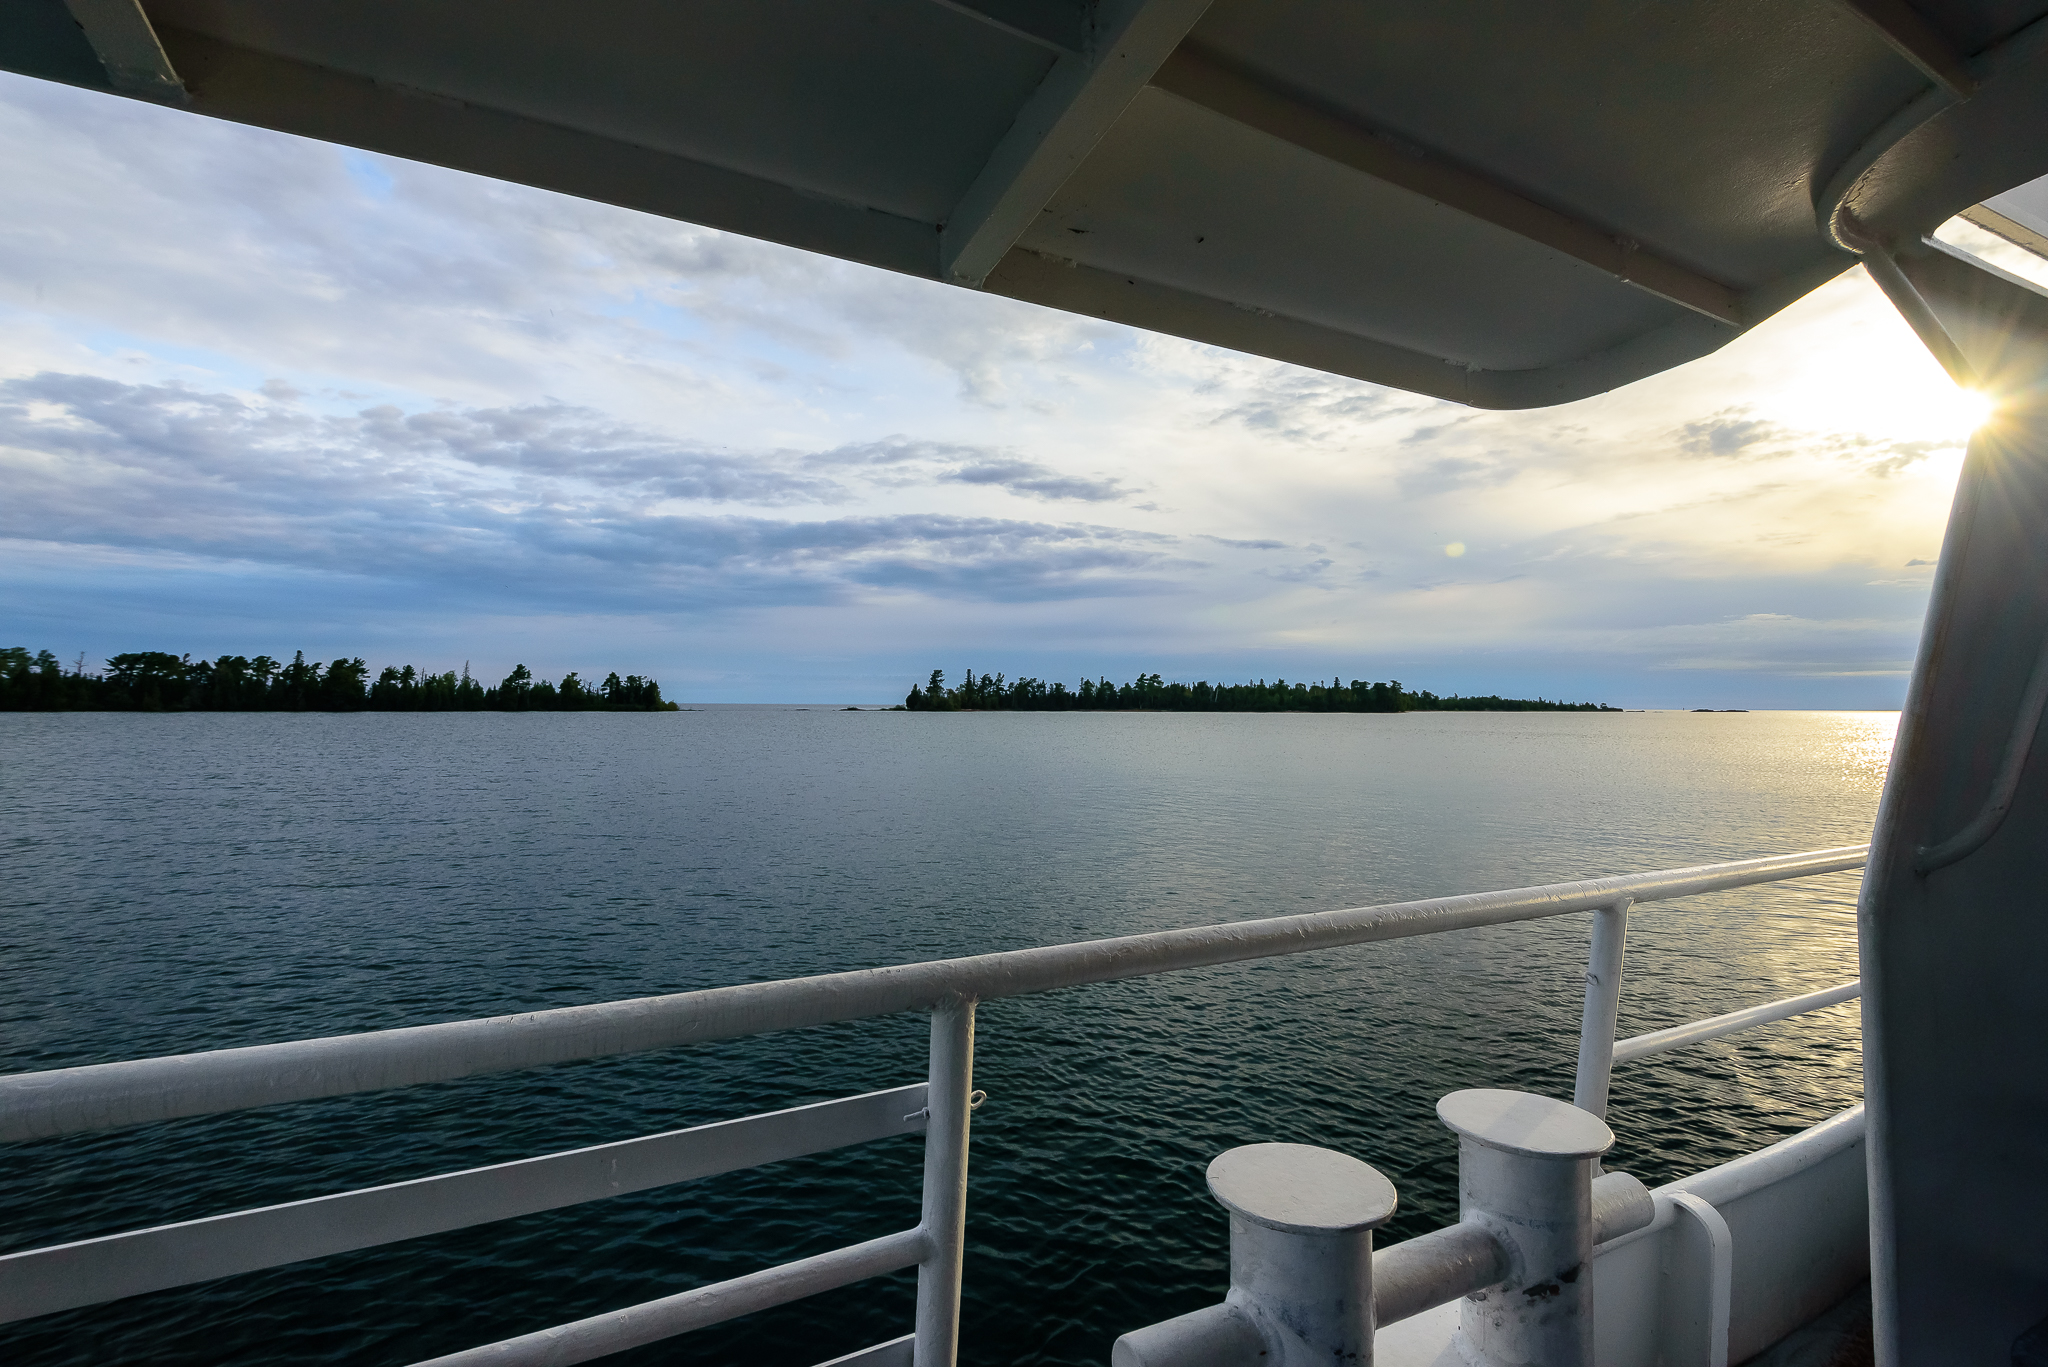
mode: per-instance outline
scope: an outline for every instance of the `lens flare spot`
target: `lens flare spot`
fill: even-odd
[[[1447,557],[1456,558],[1466,554],[1466,545],[1462,542],[1452,542],[1442,547]]]
[[[1996,402],[1991,396],[1978,391],[1959,388],[1949,389],[1937,402],[1943,425],[1963,432],[1973,432],[1992,417],[1996,408]]]

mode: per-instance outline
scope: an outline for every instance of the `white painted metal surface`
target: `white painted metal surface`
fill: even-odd
[[[1966,100],[1976,92],[1977,82],[1967,69],[1957,47],[1934,28],[1904,0],[1840,0],[1848,8],[1867,21],[1886,42],[1956,101]]]
[[[978,287],[1008,253],[1207,9],[1211,0],[1110,0],[1096,9],[1083,51],[1062,54],[1014,120],[977,178],[955,206],[939,232],[940,274],[948,281]]]
[[[591,1360],[919,1264],[929,1253],[929,1241],[921,1230],[909,1230],[564,1325],[421,1362],[414,1367],[562,1367]]]
[[[188,99],[186,90],[138,0],[65,0],[66,8],[79,27],[105,71],[108,82],[116,91],[163,103],[182,104]]]
[[[1776,1145],[1657,1190],[1657,1218],[1647,1230],[1602,1249],[1596,1265],[1597,1286],[1614,1292],[1601,1301],[1598,1332],[1603,1353],[1612,1352],[1619,1367],[1653,1363],[1660,1352],[1672,1367],[1703,1367],[1711,1358],[1719,1324],[1726,1322],[1729,1359],[1742,1363],[1818,1316],[1851,1292],[1868,1273],[1867,1189],[1864,1178],[1865,1111],[1859,1106]],[[1697,1220],[1681,1217],[1671,1198],[1687,1192],[1710,1204],[1727,1226],[1733,1252],[1725,1315],[1718,1307],[1712,1239]]]
[[[1889,246],[1874,239],[1849,237],[1864,249],[1863,263],[1867,272],[1958,387],[1971,391],[1978,391],[1983,383],[1974,366],[1902,271]],[[1861,233],[1861,225],[1846,225]]]
[[[0,30],[0,69],[144,98],[183,88],[195,112],[458,168],[1487,407],[1524,407],[1578,399],[1709,353],[1855,263],[1836,232],[1838,208],[1908,245],[1956,212],[2048,172],[2048,149],[2035,134],[2048,114],[2048,0],[1659,0],[1577,0],[1565,10],[1504,0],[1378,0],[592,0],[567,25],[547,1],[10,0]]]
[[[1382,1329],[1501,1283],[1511,1272],[1508,1250],[1486,1224],[1468,1220],[1373,1252],[1370,1275],[1376,1329]],[[1252,1367],[1272,1351],[1252,1316],[1233,1300],[1123,1335],[1116,1343],[1112,1361],[1118,1367]],[[1617,1172],[1594,1178],[1590,1193],[1595,1244],[1614,1239],[1649,1225],[1657,1213],[1653,1197],[1634,1176]]]
[[[915,1010],[928,1010],[945,1001],[984,1001],[1178,970],[1548,917],[1599,908],[1626,896],[1642,903],[1862,867],[1868,846],[1852,846],[1777,857],[1362,908],[1327,911],[473,1020],[0,1077],[0,1143],[424,1083]]]
[[[1209,1166],[1209,1187],[1231,1212],[1231,1291],[1224,1303],[1125,1334],[1114,1345],[1112,1367],[1309,1367],[1373,1361],[1376,1331],[1464,1297],[1467,1318],[1477,1305],[1493,1320],[1544,1323],[1553,1331],[1561,1320],[1557,1284],[1582,1282],[1580,1263],[1548,1284],[1517,1285],[1564,1223],[1574,1227],[1567,1241],[1591,1246],[1650,1225],[1656,1214],[1655,1198],[1633,1177],[1619,1172],[1592,1178],[1591,1155],[1572,1151],[1611,1136],[1597,1119],[1562,1103],[1517,1092],[1452,1093],[1439,1108],[1458,1127],[1482,1128],[1498,1142],[1460,1146],[1461,1185],[1496,1194],[1502,1152],[1510,1164],[1570,1164],[1563,1190],[1539,1180],[1537,1201],[1552,1207],[1533,1224],[1523,1203],[1532,1188],[1508,1176],[1512,1193],[1489,1210],[1471,1206],[1459,1224],[1371,1253],[1369,1233],[1395,1209],[1395,1190],[1374,1169],[1346,1155],[1300,1145],[1256,1145],[1227,1151]],[[1465,1367],[1590,1364],[1590,1300],[1582,1295],[1566,1312],[1574,1317],[1562,1344],[1539,1342],[1544,1334],[1484,1334],[1480,1343],[1455,1330],[1456,1352]]]
[[[1732,1309],[1733,1239],[1726,1221],[1712,1205],[1696,1194],[1682,1191],[1670,1195],[1673,1207],[1697,1231],[1697,1242],[1705,1251],[1704,1310],[1701,1338],[1704,1346],[1705,1367],[1728,1367]]]
[[[820,1363],[816,1367],[913,1367],[915,1335],[907,1334],[891,1340]]]
[[[524,1160],[0,1256],[0,1323],[253,1270],[403,1240],[676,1183],[925,1129],[926,1085],[916,1085]]]
[[[1961,216],[2038,256],[2048,257],[2048,177],[2015,188],[1962,211]]]
[[[1940,243],[1881,233],[1903,283],[1966,359],[1997,408],[1969,442],[1875,830],[1872,859],[1859,907],[1870,1155],[1873,1314],[1880,1367],[1927,1362],[2004,1362],[2048,1309],[2048,1243],[2029,1233],[2048,1225],[2048,1185],[2041,1182],[2039,1119],[2048,1112],[2048,993],[2041,990],[2048,939],[2040,892],[2048,875],[2048,755],[2039,744],[2048,618],[2048,292]],[[1927,190],[1906,182],[1880,196],[1904,205]],[[1876,209],[1852,207],[1865,226]]]
[[[1376,1252],[1371,1274],[1384,1361],[1490,1367],[1491,1363],[1590,1364],[1596,1340],[1603,1367],[1640,1362],[1645,1367],[1727,1367],[1732,1341],[1741,1361],[1816,1317],[1848,1291],[1865,1267],[1860,1108],[1780,1145],[1652,1195],[1624,1172],[1596,1176],[1597,1153],[1577,1153],[1613,1139],[1589,1109],[1513,1093],[1472,1092],[1446,1098],[1445,1122],[1469,1136],[1461,1149],[1461,1192],[1471,1174],[1489,1193],[1520,1191],[1526,1201],[1550,1200],[1548,1227],[1556,1241],[1579,1215],[1558,1216],[1583,1183],[1587,1248],[1615,1255],[1607,1275],[1621,1303],[1603,1314],[1589,1296],[1602,1277],[1559,1279],[1558,1287],[1579,1287],[1576,1306],[1506,1296],[1529,1272],[1512,1233],[1531,1246],[1526,1212],[1512,1221],[1468,1209],[1460,1223]],[[1604,1105],[1611,1066],[1839,1004],[1858,995],[1859,983],[1840,985],[1615,1043],[1613,1035],[1619,1001],[1628,900],[1595,909],[1575,1095]],[[1119,1341],[1117,1362],[1127,1367],[1250,1367],[1268,1348],[1248,1317],[1227,1303],[1133,1332]],[[1755,1243],[1744,1260],[1739,1318],[1732,1230],[1725,1206]],[[1508,1135],[1515,1108],[1522,1110],[1521,1138]],[[1527,1171],[1508,1171],[1516,1162],[1538,1164]]]
[[[1112,1343],[1111,1367],[1261,1367],[1271,1351],[1263,1334],[1242,1305],[1226,1301],[1121,1335]]]
[[[1622,982],[1627,922],[1631,901],[1624,899],[1594,912],[1578,1063],[1573,1102],[1578,1107],[1600,1118],[1606,1115]]]
[[[1376,1251],[1374,1265],[1376,1323],[1384,1328],[1503,1281],[1510,1273],[1507,1252],[1491,1230],[1478,1222],[1461,1222]]]
[[[957,1350],[967,1191],[968,1146],[971,1121],[975,1005],[970,1001],[948,1003],[932,1013],[929,1081],[930,1115],[925,1154],[920,1232],[926,1245],[920,1261],[915,1319],[915,1367],[951,1367]]]
[[[1475,1089],[1449,1094],[1437,1106],[1442,1121],[1459,1135],[1460,1222],[1482,1225],[1503,1245],[1508,1272],[1497,1285],[1467,1295],[1462,1302],[1458,1343],[1475,1367],[1593,1367],[1593,1281],[1589,1273],[1594,1242],[1591,1190],[1597,1159],[1614,1144],[1614,1135],[1598,1117],[1554,1099],[1498,1089]]]
[[[1331,1150],[1296,1144],[1257,1144],[1226,1151],[1211,1163],[1206,1176],[1211,1193],[1230,1211],[1230,1287],[1225,1302],[1123,1335],[1113,1344],[1112,1367],[1324,1367],[1330,1363],[1371,1364],[1376,1321],[1386,1312],[1377,1279],[1386,1259],[1371,1249],[1372,1233],[1392,1215],[1397,1199],[1393,1185],[1368,1164]],[[1402,1269],[1411,1282],[1421,1280],[1423,1265],[1461,1257],[1463,1249],[1438,1238]],[[1465,1230],[1478,1242],[1477,1256],[1491,1269],[1499,1248],[1485,1231]]]
[[[1990,840],[2005,820],[2038,735],[2044,710],[2048,705],[2048,641],[2044,641],[2015,712],[2013,728],[2006,740],[1999,767],[1981,807],[1954,835],[1916,850],[1913,869],[1924,876],[1969,856]]]
[[[1727,1361],[1744,1362],[1812,1320],[1851,1293],[1867,1274],[1863,1110],[1860,1106],[1776,1145],[1654,1191],[1654,1220],[1596,1246],[1592,1266],[1595,1335],[1599,1367],[1708,1367],[1723,1350]],[[1472,1367],[1455,1342],[1461,1309],[1451,1302],[1382,1328],[1376,1343],[1376,1367]],[[1681,1197],[1701,1203],[1726,1226],[1718,1264],[1715,1236],[1695,1217],[1681,1213]],[[1387,1260],[1407,1246],[1399,1243],[1379,1252]]]
[[[1267,1367],[1323,1367],[1330,1362],[1370,1363],[1373,1352],[1372,1232],[1391,1216],[1397,1203],[1393,1185],[1367,1163],[1327,1149],[1297,1144],[1261,1144],[1232,1149],[1211,1162],[1206,1176],[1210,1191],[1230,1213],[1230,1290],[1225,1302],[1239,1311],[1259,1334]]]
[[[2038,833],[2048,815],[2048,762],[2031,750],[2039,693],[2023,672],[2048,634],[2042,525],[2048,525],[2048,303],[2020,282],[1956,262],[1926,234],[1973,204],[2017,242],[2042,248],[2039,198],[2014,197],[2048,167],[2048,4],[2041,0],[1779,0],[1587,1],[1561,22],[1550,6],[1398,0],[1114,0],[1043,7],[1013,0],[605,0],[564,25],[552,4],[267,3],[263,0],[15,0],[0,31],[0,68],[153,99],[188,92],[195,111],[459,167],[1476,404],[1523,407],[1578,398],[1707,353],[1864,256],[1872,272],[1956,377],[1985,383],[2008,407],[1972,444],[1902,729],[1862,914],[1870,1041],[1876,1304],[1882,1361],[2003,1352],[2048,1298],[2045,1246],[1983,1233],[2048,1225],[2036,1157],[2010,1134],[2047,1105]],[[1569,911],[1681,893],[1652,878],[1368,909],[446,1025],[0,1079],[0,1139],[23,1139],[384,1088]],[[1619,943],[1588,1008],[1577,1096],[1604,1093]],[[1745,1353],[1747,1235],[1719,1203],[1734,1243],[1727,1352]]]
[[[1374,1262],[1376,1321],[1381,1326],[1392,1325],[1503,1282],[1511,1270],[1506,1249],[1483,1222],[1462,1222],[1377,1251]],[[1610,1172],[1593,1179],[1591,1186],[1593,1237],[1596,1246],[1649,1225],[1655,1215],[1654,1199],[1638,1179],[1624,1172]]]
[[[1695,1022],[1637,1036],[1611,1045],[1611,1062],[1624,1063],[1841,1004],[1861,996],[1861,982],[1852,982],[1756,1006]]]
[[[507,1017],[0,1078],[0,1138],[29,1138],[550,1063],[914,1009],[932,1011],[931,1073],[926,1084],[486,1168],[0,1257],[0,1306],[13,1318],[433,1232],[901,1133],[926,1132],[924,1208],[918,1229],[436,1360],[437,1367],[580,1362],[913,1264],[920,1269],[916,1332],[849,1358],[878,1367],[902,1367],[906,1342],[917,1367],[950,1367],[956,1356],[970,1114],[982,1095],[972,1088],[975,999],[1567,914],[1854,868],[1865,851],[1850,849],[1225,925]],[[1509,1232],[1515,1208],[1504,1193],[1501,1220],[1474,1219],[1367,1259],[1339,1259],[1366,1288],[1347,1313],[1378,1303],[1383,1323],[1407,1316],[1434,1323],[1426,1307],[1514,1277],[1545,1244]],[[1581,1190],[1564,1244],[1590,1240],[1639,1223],[1648,1207],[1635,1179],[1611,1173]],[[1174,1322],[1181,1346],[1223,1363],[1239,1350],[1270,1351],[1255,1317],[1228,1305]],[[1453,1107],[1487,1164],[1552,1161],[1509,1150],[1549,1144],[1543,1124],[1521,1142],[1494,1132],[1512,1117],[1467,1115]],[[1543,1106],[1607,1133],[1596,1118],[1559,1103],[1525,1099]],[[1386,1268],[1384,1300],[1369,1296],[1375,1268]],[[1588,1015],[1611,1038],[1611,1009]],[[1487,1190],[1514,1185],[1502,1169]],[[1618,991],[1618,971],[1595,990]],[[1618,957],[1618,936],[1597,952]]]

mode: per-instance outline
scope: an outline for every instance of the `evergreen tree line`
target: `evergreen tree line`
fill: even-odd
[[[676,703],[664,702],[655,679],[610,673],[601,684],[586,683],[573,671],[558,684],[538,679],[521,663],[497,686],[487,686],[464,670],[435,674],[410,666],[385,668],[373,681],[362,657],[308,663],[300,650],[289,664],[264,656],[225,655],[211,661],[161,652],[134,652],[108,658],[102,671],[88,673],[82,656],[68,669],[50,652],[0,647],[0,710],[278,711],[675,710]]]
[[[1399,681],[1377,682],[1358,680],[1290,684],[1283,679],[1236,684],[1166,683],[1156,672],[1119,686],[1106,679],[1082,681],[1077,689],[1028,677],[1008,680],[1001,674],[976,676],[970,669],[961,684],[947,688],[942,670],[934,670],[923,688],[913,687],[902,705],[905,710],[1090,710],[1363,712],[1392,713],[1419,711],[1622,711],[1603,704],[1507,698],[1496,695],[1440,696],[1428,691],[1408,691]]]

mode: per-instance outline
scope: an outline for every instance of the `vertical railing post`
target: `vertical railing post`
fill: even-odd
[[[1627,921],[1632,899],[1625,898],[1595,911],[1586,982],[1581,1035],[1573,1104],[1601,1119],[1606,1117],[1622,978]]]
[[[971,1109],[975,1006],[974,1001],[943,1004],[932,1012],[922,1214],[920,1226],[927,1240],[927,1253],[919,1268],[915,1329],[914,1367],[954,1367],[957,1353],[964,1236],[969,1129]]]

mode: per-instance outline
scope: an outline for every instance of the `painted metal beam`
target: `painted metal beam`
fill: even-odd
[[[1961,211],[1958,216],[2037,256],[2048,258],[2048,235],[1981,203]]]
[[[1865,269],[1956,385],[1967,390],[1978,390],[1982,383],[1973,365],[1935,313],[1901,269],[1889,245],[1871,239],[1864,239],[1863,262]],[[1840,224],[1846,237],[1861,229],[1845,213]]]
[[[1525,409],[1567,402],[1607,391],[1712,352],[1737,335],[1724,323],[1689,310],[1673,310],[1665,321],[1587,357],[1533,369],[1492,369],[1302,319],[1282,316],[1122,272],[1109,271],[1021,248],[1012,251],[984,283],[985,290],[1036,304],[1158,332],[1488,409]],[[1767,317],[1786,303],[1840,273],[1855,260],[1846,254],[1818,269],[1765,286],[1751,317]]]
[[[1026,230],[1200,18],[1211,0],[1102,0],[1096,8],[1086,52],[1059,56],[951,213],[940,231],[940,274],[949,282],[978,287]]]
[[[231,44],[167,25],[161,37],[194,92],[192,106],[199,113],[304,137],[377,151],[797,247],[927,279],[936,276],[937,256],[932,223],[795,189],[775,180],[556,124]]]
[[[1957,101],[1967,100],[1976,92],[1977,82],[1966,69],[1963,56],[1904,0],[1837,0],[1842,6],[1872,27],[1885,42]]]
[[[1090,5],[1084,0],[930,0],[935,4],[1055,52],[1078,55],[1086,51]]]
[[[117,92],[180,105],[186,101],[186,90],[138,0],[66,0],[67,8],[84,33]]]
[[[1434,201],[1580,261],[1648,293],[1730,326],[1743,327],[1745,318],[1736,290],[1642,248],[1641,244],[1531,201],[1517,192],[1396,138],[1334,115],[1275,88],[1197,47],[1185,45],[1162,64],[1151,84],[1200,107],[1349,168]]]

